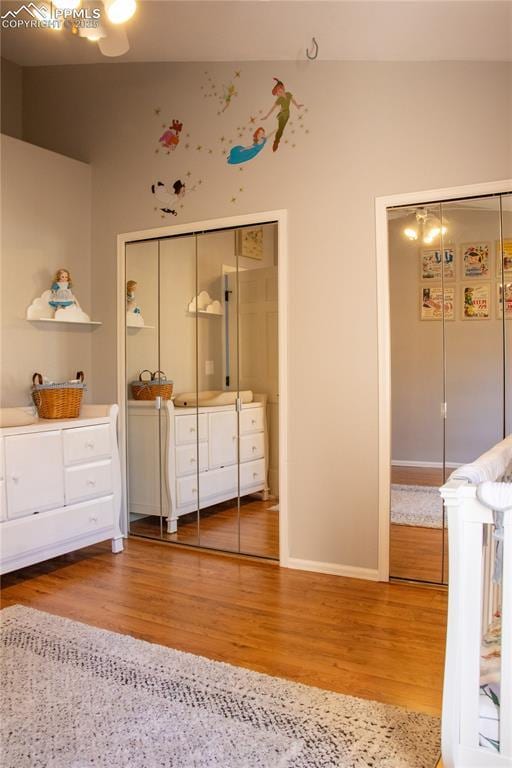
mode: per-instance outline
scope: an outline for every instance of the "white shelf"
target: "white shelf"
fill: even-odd
[[[155,326],[149,325],[135,325],[127,324],[126,327],[128,329],[138,330],[145,329],[155,329]]]
[[[102,325],[102,322],[96,321],[89,321],[85,322],[83,321],[76,321],[58,320],[54,318],[31,318],[27,321],[38,323],[52,323],[72,326],[77,325],[93,326],[97,326]]]

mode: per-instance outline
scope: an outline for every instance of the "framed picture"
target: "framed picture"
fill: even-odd
[[[441,320],[443,316],[443,290],[441,285],[433,286],[422,286],[420,295],[421,309],[420,320]],[[455,302],[455,287],[445,287],[444,292],[444,320],[455,320],[454,306]]]
[[[462,252],[463,278],[467,279],[484,278],[489,276],[489,270],[490,264],[489,260],[490,246],[489,242],[477,242],[461,244]]]
[[[422,249],[420,254],[421,260],[420,259],[421,280],[441,280],[441,267],[443,262],[444,268],[444,279],[455,279],[455,247],[447,247],[443,249],[443,261],[441,255],[441,249],[432,248]]]
[[[260,226],[254,227],[244,228],[237,231],[237,252],[239,256],[259,260],[263,260],[263,228]]]
[[[502,250],[503,252],[503,270],[506,279],[512,278],[512,238],[505,238],[503,241],[503,248],[501,242],[502,241],[496,241],[496,275],[499,279],[502,273],[501,260]]]
[[[507,282],[509,283],[505,283],[505,318],[512,318],[512,282]],[[503,284],[498,282],[497,287],[497,316],[500,320],[502,318],[503,306]]]
[[[484,284],[466,284],[462,285],[462,302],[463,312],[462,317],[466,320],[482,320],[490,318],[490,283]]]

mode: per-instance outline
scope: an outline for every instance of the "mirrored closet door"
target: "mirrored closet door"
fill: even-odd
[[[126,252],[127,304],[126,327],[128,505],[131,534],[225,551],[278,559],[279,546],[278,383],[278,308],[277,225],[273,223],[253,227],[220,230],[127,245]]]
[[[511,194],[397,208],[388,210],[392,405],[392,448],[390,522],[390,576],[433,583],[448,583],[448,543],[446,518],[438,490],[457,466],[474,460],[510,432],[512,425],[512,405],[510,389],[512,290],[512,217]]]

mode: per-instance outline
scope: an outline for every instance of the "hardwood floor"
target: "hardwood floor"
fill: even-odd
[[[448,583],[448,530],[391,524],[390,529],[390,573],[392,577],[436,583]],[[403,467],[393,466],[391,474],[392,483],[404,485],[421,485],[439,487],[444,483],[443,470],[438,468],[410,467]]]
[[[236,503],[229,501],[201,511],[199,527],[196,512],[179,518],[177,534],[167,534],[165,522],[156,516],[141,518],[131,524],[131,532],[141,536],[230,552],[239,552],[272,559],[279,559],[279,512],[269,510],[276,504],[275,500],[264,502],[254,497],[241,498],[240,515],[240,537],[238,530],[238,509]],[[439,529],[397,525],[391,525],[390,538],[390,572],[393,577],[435,583],[447,582],[447,533],[445,532],[445,549],[443,555],[443,532]],[[434,486],[440,486],[443,482],[443,470],[417,467],[392,467],[392,483]]]
[[[391,524],[390,529],[390,573],[391,577],[434,583],[447,583],[448,575],[448,530],[428,528]]]
[[[276,499],[262,501],[253,495],[241,499],[239,516],[236,500],[222,503],[200,511],[200,525],[198,526],[197,513],[185,515],[178,520],[178,531],[174,534],[167,534],[165,520],[162,521],[162,533],[160,527],[160,518],[156,516],[142,518],[131,524],[130,529],[133,534],[169,541],[227,551],[236,552],[274,559],[279,559],[279,511],[270,509],[276,505]],[[240,529],[237,523],[240,519]]]
[[[422,485],[440,487],[444,482],[443,470],[439,468],[420,467],[410,466],[405,467],[399,466],[393,466],[391,471],[392,483],[403,484]]]
[[[436,714],[440,714],[447,596],[445,590],[401,584],[384,584],[279,568],[274,564],[212,554],[131,538],[121,555],[112,555],[106,543],[4,576],[1,595],[3,606],[19,603],[101,627],[310,685]]]

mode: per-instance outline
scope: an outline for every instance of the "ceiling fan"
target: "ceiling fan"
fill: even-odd
[[[99,49],[104,56],[111,57],[117,57],[126,53],[130,47],[124,24],[134,15],[137,5],[136,0],[97,0],[97,2],[77,0],[52,0],[52,5],[60,11],[64,13],[76,11],[81,7],[85,10],[97,9],[100,4],[104,6],[99,20],[95,20],[95,24],[85,25],[77,15],[62,16],[62,20],[59,29],[66,28],[74,34],[98,45]]]

